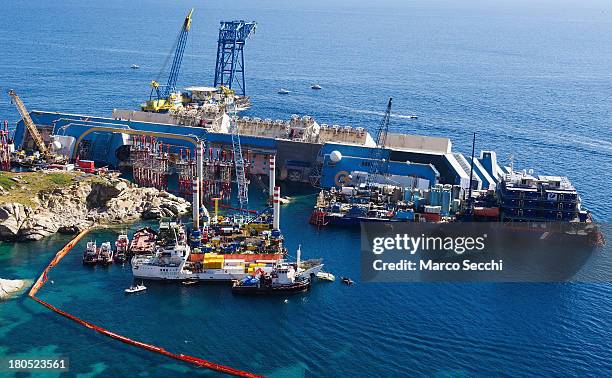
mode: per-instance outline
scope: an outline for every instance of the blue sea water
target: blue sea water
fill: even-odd
[[[134,108],[148,96],[150,80],[156,78],[189,6],[196,8],[179,84],[212,84],[218,20],[240,18],[259,21],[259,28],[246,47],[247,89],[255,104],[248,114],[283,119],[295,113],[313,115],[318,121],[371,128],[378,124],[388,97],[394,97],[393,131],[451,137],[454,150],[469,154],[472,132],[478,133],[477,149],[494,149],[504,164],[514,155],[514,166],[548,174],[565,174],[571,179],[598,220],[611,221],[610,199],[612,176],[612,5],[602,1],[479,2],[427,1],[330,1],[286,2],[277,0],[224,2],[102,1],[0,2],[0,91],[14,88],[30,108],[108,116],[113,108]],[[287,298],[236,298],[223,286],[151,285],[145,295],[125,296],[122,290],[132,282],[128,267],[85,269],[80,262],[80,246],[56,268],[39,296],[78,316],[133,338],[246,370],[279,377],[326,376],[539,376],[612,375],[612,291],[609,284],[358,284],[352,288],[333,283],[316,285],[308,295]],[[0,356],[69,356],[71,369],[67,376],[185,376],[214,374],[128,347],[78,327],[22,296],[0,304]],[[314,197],[286,186],[283,190],[298,197],[295,203],[283,209],[282,226],[292,251],[301,243],[305,257],[323,257],[329,269],[339,275],[359,277],[359,233],[342,230],[317,230],[306,223]],[[0,244],[0,278],[34,278],[69,237],[56,235],[41,242],[22,244]],[[0,104],[0,118],[19,119],[7,97]],[[99,230],[90,236],[100,241],[112,239],[118,230]],[[293,91],[288,97],[275,94],[279,86]],[[308,89],[315,82],[324,86],[322,92]],[[261,194],[252,189],[253,201],[261,203]],[[129,69],[135,62],[141,70]]]

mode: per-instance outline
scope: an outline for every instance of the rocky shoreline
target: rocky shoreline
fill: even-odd
[[[27,282],[23,280],[15,280],[1,279],[0,277],[0,301],[8,298],[12,295],[16,293],[25,288]]]
[[[0,241],[17,241],[38,240],[55,233],[76,233],[91,226],[130,222],[139,219],[153,219],[165,216],[178,216],[189,211],[190,203],[184,199],[154,188],[139,188],[126,180],[111,176],[98,176],[90,177],[74,176],[71,183],[63,187],[49,189],[33,193],[30,199],[34,206],[17,202],[7,202],[0,204]]]

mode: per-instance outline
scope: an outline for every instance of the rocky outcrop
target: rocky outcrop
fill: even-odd
[[[7,203],[0,205],[0,240],[39,240],[46,236],[59,232],[64,233],[76,233],[93,225],[128,222],[141,218],[150,219],[166,216],[175,216],[186,213],[190,207],[190,203],[169,193],[153,188],[143,188],[135,187],[128,181],[116,178],[96,178],[96,180],[83,181],[64,188],[40,192],[34,199],[38,206],[34,209],[18,203]]]
[[[20,280],[12,280],[0,279],[0,300],[8,299],[12,294],[16,293],[22,289],[26,286],[26,281]]]

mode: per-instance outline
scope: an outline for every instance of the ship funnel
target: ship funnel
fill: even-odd
[[[275,182],[275,155],[270,155],[269,162],[269,194],[270,198],[273,198],[274,194]]]
[[[273,202],[273,229],[276,230],[280,230],[280,187],[276,186],[274,187]]]

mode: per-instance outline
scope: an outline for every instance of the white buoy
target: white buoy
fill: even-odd
[[[273,229],[278,230],[280,230],[280,187],[276,186],[275,188],[274,186],[273,205]]]
[[[337,163],[342,160],[342,155],[340,151],[336,150],[335,150],[330,153],[330,158],[331,162],[336,163]]]

